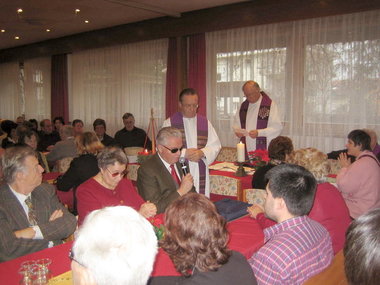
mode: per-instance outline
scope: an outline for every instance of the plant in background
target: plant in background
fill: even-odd
[[[249,161],[253,168],[256,169],[257,169],[267,164],[270,160],[267,150],[256,150],[254,151],[248,152]]]

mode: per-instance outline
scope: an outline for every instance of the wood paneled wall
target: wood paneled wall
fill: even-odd
[[[185,13],[179,18],[164,17],[79,34],[8,49],[0,50],[0,63],[17,60],[21,61],[28,58],[57,54],[68,53],[93,48],[171,37],[178,37],[205,32],[279,22],[350,13],[362,11],[380,9],[380,0],[253,0],[251,1]]]

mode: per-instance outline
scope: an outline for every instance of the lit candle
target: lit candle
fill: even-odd
[[[245,144],[241,142],[240,141],[237,145],[237,161],[240,162],[244,162],[245,160]]]
[[[148,150],[146,148],[144,152],[146,154],[148,154]]]

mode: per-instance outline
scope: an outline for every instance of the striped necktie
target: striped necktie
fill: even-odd
[[[31,226],[38,225],[36,215],[33,204],[31,200],[31,196],[29,196],[25,201],[26,206],[27,204],[28,210],[28,219]]]

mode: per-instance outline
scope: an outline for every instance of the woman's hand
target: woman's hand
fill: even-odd
[[[148,201],[141,205],[139,212],[142,215],[146,218],[148,218],[156,215],[157,211],[157,209],[156,205]]]
[[[351,165],[351,162],[347,155],[347,153],[343,153],[345,152],[339,154],[338,161],[341,167],[344,168],[342,167],[347,167]]]
[[[250,217],[251,217],[256,219],[257,215],[261,213],[264,213],[264,209],[259,205],[257,204],[256,204],[252,205],[253,206],[247,208],[247,212],[249,213]]]

